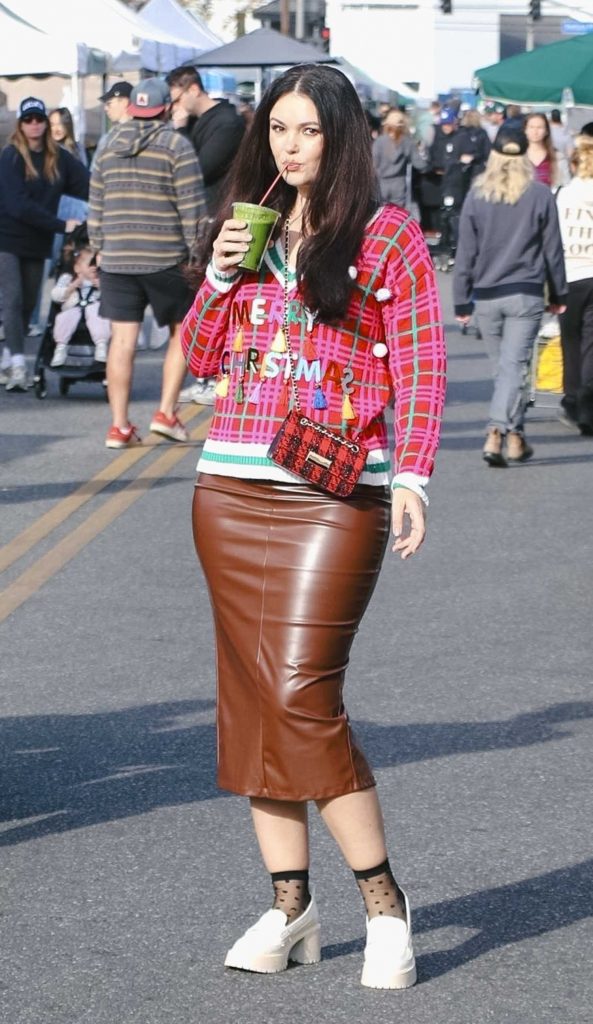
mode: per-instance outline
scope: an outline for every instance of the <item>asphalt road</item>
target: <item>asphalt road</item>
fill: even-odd
[[[422,552],[405,564],[389,556],[354,650],[347,689],[350,715],[377,774],[394,865],[412,903],[420,984],[406,992],[370,991],[359,986],[364,918],[354,880],[313,812],[313,874],[323,922],[323,962],[270,977],[223,970],[226,948],[269,904],[271,885],[258,859],[244,800],[218,792],[214,780],[214,672],[208,599],[192,548],[189,525],[193,470],[208,411],[190,407],[195,441],[184,449],[161,444],[121,455],[102,448],[109,417],[100,386],[77,386],[62,400],[52,379],[47,400],[0,393],[0,566],[5,566],[0,631],[0,810],[0,1021],[4,1024],[329,1024],[404,1021],[408,1024],[587,1024],[592,1021],[593,808],[592,577],[593,443],[562,428],[541,398],[529,417],[534,460],[502,471],[487,468],[479,457],[491,381],[486,359],[474,335],[449,329],[450,384],[442,447],[430,492],[429,534]],[[161,354],[149,351],[138,356],[133,419],[145,430],[158,392]],[[450,323],[449,278],[441,278]]]

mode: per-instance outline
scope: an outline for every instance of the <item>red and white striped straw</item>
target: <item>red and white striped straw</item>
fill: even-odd
[[[263,205],[265,201],[272,191],[283,174],[285,170],[287,165],[285,165],[280,171],[268,189],[260,200],[258,205]]]

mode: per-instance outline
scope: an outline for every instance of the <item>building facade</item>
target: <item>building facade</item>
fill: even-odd
[[[475,70],[495,63],[524,49],[531,28],[535,46],[563,39],[589,29],[587,9],[591,9],[591,25],[593,29],[593,4],[590,0],[565,6],[555,0],[541,0],[542,19],[534,24],[528,19],[529,0],[451,0],[452,14],[443,14],[439,0],[326,0],[326,22],[331,32],[331,52],[343,57],[386,85],[396,88],[399,82],[412,83],[419,97],[429,99],[453,89],[470,88]]]

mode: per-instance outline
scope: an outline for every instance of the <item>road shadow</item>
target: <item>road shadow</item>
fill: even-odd
[[[6,434],[2,433],[0,437],[0,464],[5,464],[13,460],[20,460],[33,453],[37,454],[49,448],[53,445],[68,439],[68,435],[34,434],[26,434],[22,433]]]
[[[0,505],[16,505],[38,501],[62,499],[69,496],[75,492],[93,497],[98,493],[108,497],[123,490],[144,491],[150,488],[163,488],[182,482],[186,483],[193,475],[189,472],[187,476],[171,475],[153,478],[144,476],[140,478],[132,479],[122,477],[109,482],[108,486],[97,492],[95,487],[93,481],[78,482],[74,481],[67,481],[62,483],[52,482],[40,484],[27,484],[11,486],[0,492]],[[189,442],[178,447],[198,447],[198,443]]]
[[[565,739],[573,735],[567,723],[593,718],[593,701],[574,701],[555,704],[535,711],[521,713],[508,718],[482,722],[413,723],[404,725],[384,725],[359,721],[355,723],[356,736],[376,769],[461,754],[520,748]]]
[[[216,787],[216,737],[212,718],[213,700],[191,700],[148,705],[97,714],[8,717],[0,720],[0,846],[8,846],[54,834],[146,813],[162,807],[215,799],[226,795]],[[385,726],[369,722],[357,723],[356,732],[376,769],[459,754],[525,747],[571,737],[568,723],[593,717],[593,702],[562,703],[502,720],[483,722],[426,723]]]
[[[0,833],[0,847],[96,824],[142,814],[158,808],[225,796],[217,787],[215,763],[216,744],[215,727],[212,721],[213,700],[191,700],[134,707],[114,712],[84,715],[56,715],[7,718],[0,720],[0,775],[3,780],[0,796],[0,822],[12,823]],[[206,721],[195,725],[195,715],[205,714]]]
[[[544,935],[593,916],[593,859],[588,859],[580,863],[507,885],[481,891],[413,910],[413,930],[416,935],[445,928],[461,927],[474,933],[466,940],[450,948],[420,954],[417,958],[419,982],[434,980],[480,957],[500,948]],[[364,944],[362,938],[322,948],[323,959],[330,959],[362,950]]]
[[[493,383],[491,379],[477,379],[469,381],[449,381],[447,385],[447,406],[457,403],[464,404],[479,402],[482,403],[489,403],[492,395]]]

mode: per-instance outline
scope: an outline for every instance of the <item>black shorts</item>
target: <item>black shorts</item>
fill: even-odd
[[[142,323],[147,305],[151,306],[158,325],[162,327],[182,322],[192,303],[194,296],[180,267],[174,266],[161,271],[143,274],[130,274],[101,271],[100,278],[101,295],[100,306],[100,314],[107,319],[118,322]]]

